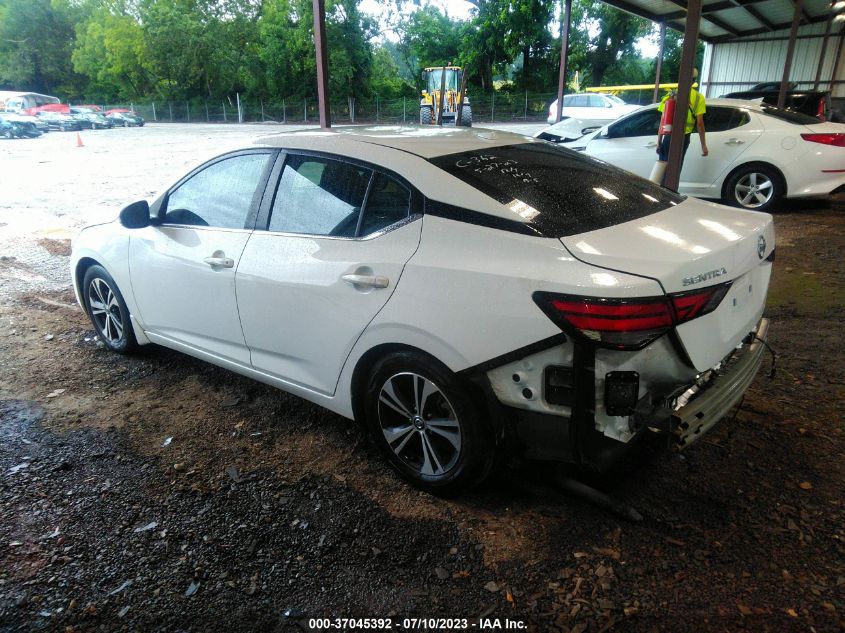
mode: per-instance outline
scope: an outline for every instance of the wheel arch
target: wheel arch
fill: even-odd
[[[136,306],[127,277],[124,285],[115,276],[115,272],[105,263],[103,257],[98,258],[95,252],[91,254],[84,254],[72,265],[73,285],[77,300],[80,306],[87,312],[84,305],[82,283],[89,268],[96,265],[102,267],[115,281],[129,312],[132,329],[137,343],[143,345],[150,343],[143,328],[142,324],[138,322]]]
[[[73,277],[74,286],[77,296],[81,304],[82,292],[81,284],[86,272],[91,266],[98,265],[106,268],[100,261],[88,256],[83,256],[76,262],[74,269],[74,279]]]
[[[767,167],[774,171],[778,178],[783,189],[782,199],[788,197],[788,184],[785,176],[782,170],[772,163],[762,160],[750,160],[731,169],[725,176],[722,182],[721,195],[723,201],[726,200],[728,184],[736,173],[751,166],[757,165]]]
[[[450,371],[446,364],[428,352],[412,345],[401,343],[383,343],[375,346],[366,351],[358,360],[352,373],[350,384],[350,400],[354,419],[360,423],[364,423],[366,409],[364,394],[366,383],[375,364],[382,358],[390,354],[406,351],[415,353],[425,356]]]

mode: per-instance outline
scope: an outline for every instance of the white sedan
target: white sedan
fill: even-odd
[[[127,206],[115,221],[85,228],[73,243],[71,269],[76,295],[108,350],[124,353],[149,342],[167,346],[280,388],[365,424],[389,461],[406,479],[430,491],[446,491],[481,481],[503,451],[601,469],[632,446],[637,435],[658,428],[684,446],[701,436],[740,399],[759,368],[768,323],[762,318],[775,248],[772,217],[688,199],[588,157],[527,137],[481,129],[341,128],[268,137],[256,146],[216,157],[181,178],[151,205],[144,200]]]
[[[823,123],[812,117],[757,102],[728,99],[712,99],[707,102],[705,125],[709,156],[702,156],[698,133],[693,133],[683,166],[679,190],[683,193],[703,198],[720,199],[728,204],[754,210],[768,210],[782,198],[821,196],[845,189],[845,124]],[[652,105],[572,142],[559,138],[568,146],[647,178],[656,160],[656,139],[660,116],[656,106]],[[538,134],[548,140],[551,127]]]
[[[583,130],[599,127],[639,109],[640,105],[630,105],[614,95],[590,93],[566,94],[563,99],[562,118],[560,122],[555,123],[557,115],[557,98],[552,102],[549,108],[547,122],[553,126],[557,134],[572,139],[582,136]]]

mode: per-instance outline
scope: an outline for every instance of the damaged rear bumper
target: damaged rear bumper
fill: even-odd
[[[729,360],[727,368],[723,373],[717,373],[706,386],[695,397],[673,411],[671,428],[679,446],[684,448],[706,433],[718,422],[741,400],[757,373],[762,362],[769,325],[768,319],[761,319],[751,342],[745,349],[740,350]]]

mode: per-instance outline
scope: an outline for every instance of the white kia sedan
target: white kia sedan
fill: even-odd
[[[659,430],[684,447],[702,435],[739,401],[760,366],[768,322],[762,318],[774,253],[772,217],[685,198],[581,154],[523,136],[480,129],[356,128],[279,135],[261,140],[257,146],[217,156],[181,178],[156,201],[131,203],[114,222],[87,227],[74,241],[71,268],[76,295],[108,349],[121,353],[150,342],[172,348],[291,392],[366,425],[392,465],[415,485],[441,493],[481,481],[503,451],[601,469],[613,461],[647,430]]]
[[[703,198],[720,199],[726,204],[756,210],[768,210],[782,198],[822,196],[845,190],[845,124],[821,123],[818,119],[763,103],[730,99],[709,99],[704,120],[709,156],[702,156],[698,133],[693,133],[683,166],[679,190],[685,194]],[[643,177],[648,177],[656,160],[656,143],[660,114],[653,104],[572,142],[566,137],[554,137],[553,127],[540,131],[538,137],[563,143]]]

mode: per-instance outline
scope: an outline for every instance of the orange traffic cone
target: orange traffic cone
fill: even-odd
[[[79,133],[77,133],[77,142],[76,147],[84,147],[84,146],[83,142]]]

